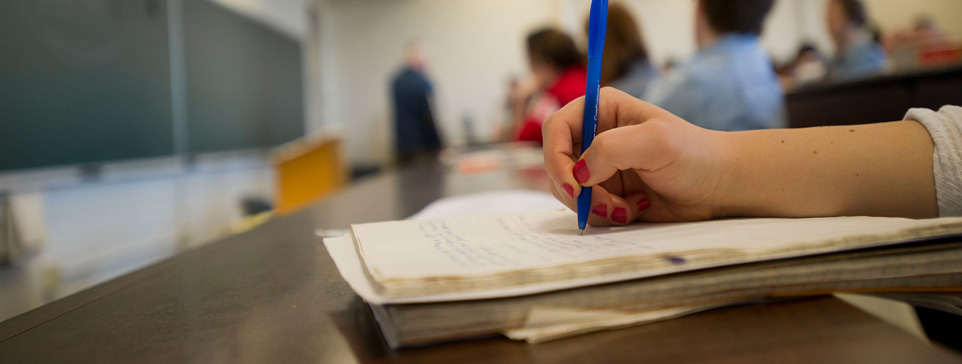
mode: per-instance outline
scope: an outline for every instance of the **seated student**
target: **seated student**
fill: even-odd
[[[661,107],[699,126],[711,129],[729,131],[781,127],[782,96],[781,88],[766,52],[761,47],[758,39],[766,15],[772,6],[773,0],[699,0],[697,4],[695,25],[699,52],[686,64],[681,66],[653,84],[643,99]]]
[[[635,20],[625,6],[618,3],[613,3],[609,5],[605,46],[601,74],[601,85],[614,87],[638,98],[642,97],[651,83],[658,75],[656,68],[650,63],[647,50],[643,41],[642,34]]]
[[[780,69],[777,73],[784,90],[790,90],[798,86],[818,81],[824,80],[826,73],[824,58],[813,43],[804,43],[798,50],[794,59]]]
[[[887,66],[887,56],[882,46],[873,38],[873,34],[867,27],[867,14],[863,3],[859,0],[833,0],[828,3],[827,14],[827,27],[832,40],[836,48],[836,56],[829,64],[829,79],[836,80],[847,80],[875,75],[884,72]]]
[[[747,216],[780,217],[808,217],[860,215],[923,218],[942,216],[962,216],[962,107],[946,106],[937,112],[925,109],[909,109],[904,121],[849,126],[722,132],[700,128],[664,110],[611,88],[601,89],[596,139],[584,154],[579,157],[582,124],[583,98],[568,105],[550,117],[544,124],[546,169],[553,182],[555,196],[574,210],[582,186],[592,186],[592,201],[608,208],[592,210],[615,212],[605,216],[592,215],[588,222],[593,225],[622,225],[632,221],[671,222]]]
[[[546,117],[564,105],[585,94],[587,72],[583,61],[583,57],[577,49],[573,40],[567,34],[552,28],[546,28],[532,33],[527,37],[527,45],[529,64],[532,74],[532,79],[511,91],[511,112],[515,131],[515,139],[521,141],[536,141],[541,144],[541,125]]]

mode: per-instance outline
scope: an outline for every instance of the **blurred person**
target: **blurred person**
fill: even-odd
[[[637,98],[641,98],[650,84],[657,76],[657,70],[650,62],[641,31],[635,19],[624,5],[617,3],[609,4],[606,35],[600,82],[602,86],[610,86],[623,91]],[[586,32],[588,27],[587,19],[585,25]]]
[[[403,66],[394,77],[391,83],[392,103],[394,113],[396,162],[402,164],[406,163],[424,155],[434,155],[443,147],[432,110],[432,85],[424,71],[426,62],[419,44],[413,41],[406,46]]]
[[[825,78],[827,72],[824,58],[814,44],[807,42],[800,46],[794,59],[780,69],[778,73],[780,81],[783,86],[783,90],[789,90],[797,86],[822,80]]]
[[[912,28],[910,37],[916,42],[924,46],[937,48],[940,47],[952,47],[952,42],[947,39],[945,34],[930,16],[922,15],[916,18]]]
[[[831,0],[828,4],[826,22],[829,33],[836,49],[836,57],[830,61],[828,75],[831,80],[848,80],[876,75],[885,72],[888,61],[886,53],[867,25],[868,16],[864,4],[859,0]]]
[[[729,131],[782,127],[782,94],[780,85],[767,55],[759,43],[759,38],[765,18],[772,6],[774,0],[699,0],[696,7],[695,22],[696,39],[699,49],[691,60],[652,84],[643,99],[659,106],[680,117],[704,128]]]
[[[554,28],[544,28],[531,33],[526,39],[527,51],[531,77],[517,85],[510,92],[513,125],[515,125],[514,139],[521,141],[534,141],[540,144],[542,140],[541,125],[546,117],[562,106],[583,95],[585,91],[587,72],[583,61],[584,57],[578,50],[570,36]]]

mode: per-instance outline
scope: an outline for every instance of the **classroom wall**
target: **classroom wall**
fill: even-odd
[[[537,26],[556,22],[557,0],[539,0],[517,1],[507,0],[473,1],[411,0],[407,1],[329,1],[320,3],[323,103],[325,123],[340,125],[345,132],[349,160],[355,164],[383,164],[389,162],[394,138],[390,126],[389,81],[401,65],[404,45],[413,39],[419,39],[428,60],[428,72],[434,83],[436,98],[436,112],[442,133],[451,141],[459,142],[463,136],[462,120],[466,117],[486,125],[478,133],[490,133],[491,123],[485,123],[499,117],[501,99],[509,76],[524,74],[526,66],[522,36]]]

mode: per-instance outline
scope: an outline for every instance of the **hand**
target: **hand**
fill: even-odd
[[[635,220],[658,222],[701,220],[720,217],[719,200],[723,187],[726,159],[732,154],[723,133],[700,128],[687,122],[668,112],[608,86],[600,91],[597,136],[584,155],[580,157],[584,97],[575,100],[548,118],[543,126],[544,156],[547,171],[553,182],[553,194],[571,209],[576,210],[576,197],[581,193],[581,186],[592,186],[592,212],[588,223],[595,226],[622,225]]]

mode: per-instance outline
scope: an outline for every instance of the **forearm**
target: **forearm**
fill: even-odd
[[[797,217],[863,215],[877,216],[934,217],[938,215],[932,165],[933,144],[927,130],[916,122],[902,121],[889,123],[797,129],[765,130],[721,134],[726,140],[725,162],[727,166],[717,214],[723,216],[764,216]]]

